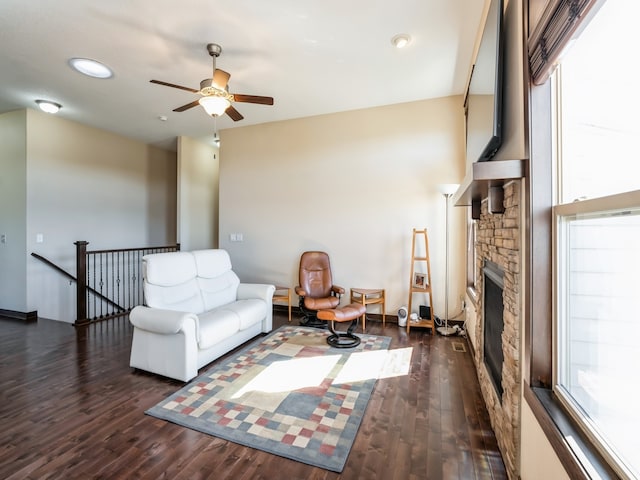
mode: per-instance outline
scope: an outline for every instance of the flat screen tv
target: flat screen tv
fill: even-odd
[[[479,161],[489,161],[496,153],[502,144],[502,104],[503,76],[503,0],[491,0],[478,51],[477,57],[473,68],[465,101],[466,123],[466,146],[467,164]]]

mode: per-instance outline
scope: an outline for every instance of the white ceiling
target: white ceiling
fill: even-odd
[[[485,0],[182,0],[0,0],[0,113],[23,108],[36,108],[35,99],[48,99],[64,105],[57,115],[163,147],[174,147],[176,136],[212,137],[215,120],[198,107],[176,114],[172,109],[199,98],[193,93],[149,83],[150,78],[198,89],[200,80],[211,77],[212,60],[206,50],[206,43],[219,43],[223,49],[216,66],[231,73],[229,84],[232,93],[273,96],[274,106],[237,103],[233,106],[246,117],[237,123],[225,115],[216,120],[220,129],[446,96],[464,93]],[[71,57],[92,58],[108,65],[116,74],[109,80],[87,78],[67,66]],[[401,51],[392,47],[391,38],[397,33],[411,34],[412,43]],[[165,123],[157,118],[167,116]]]

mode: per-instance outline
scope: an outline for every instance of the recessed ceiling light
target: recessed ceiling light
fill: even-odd
[[[91,77],[104,79],[113,77],[113,73],[111,69],[105,65],[92,59],[80,58],[73,58],[69,60],[69,65],[77,71],[83,74]]]
[[[395,47],[399,49],[403,48],[407,46],[411,43],[411,37],[407,34],[398,34],[393,37],[392,36],[391,42]]]
[[[45,100],[37,100],[34,102],[36,102],[41,110],[47,113],[49,113],[54,114],[58,112],[61,107],[61,105],[57,103]]]

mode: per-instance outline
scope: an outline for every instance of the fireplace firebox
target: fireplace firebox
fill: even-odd
[[[504,326],[503,314],[504,310],[503,292],[504,286],[504,272],[499,265],[489,260],[485,260],[483,269],[484,277],[484,328],[483,343],[484,361],[499,399],[501,400],[503,391],[502,380],[502,371],[504,360],[502,337]]]

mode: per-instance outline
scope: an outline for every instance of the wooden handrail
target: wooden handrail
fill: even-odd
[[[46,258],[32,251],[31,255],[49,266],[57,271],[69,279],[73,281],[77,281],[75,277],[57,265]]]
[[[146,247],[130,248],[114,249],[92,250],[87,250],[86,253],[89,254],[112,253],[123,252],[142,252],[152,250],[179,250],[181,244],[174,244],[172,245],[158,246]]]

